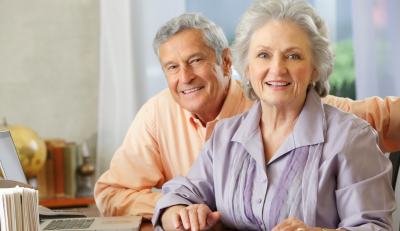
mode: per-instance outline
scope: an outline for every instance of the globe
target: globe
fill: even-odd
[[[47,157],[46,148],[44,141],[38,136],[36,132],[27,127],[23,126],[15,125],[17,126],[10,126],[2,127],[1,130],[9,130],[11,134],[13,140],[21,162],[25,175],[28,179],[36,175],[41,169],[44,165]]]

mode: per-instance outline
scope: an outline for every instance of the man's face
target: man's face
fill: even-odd
[[[212,111],[221,104],[225,99],[229,85],[230,58],[227,53],[228,49],[224,52],[222,65],[219,65],[216,56],[215,51],[206,44],[203,40],[203,35],[201,31],[194,29],[190,29],[179,32],[170,38],[160,46],[159,51],[160,61],[164,72],[166,76],[170,91],[175,101],[183,108],[197,115],[208,113],[213,113]]]

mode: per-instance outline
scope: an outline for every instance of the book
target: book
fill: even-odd
[[[54,169],[55,189],[55,197],[58,198],[65,198],[65,186],[64,171],[63,150],[64,146],[57,146],[53,147],[53,153]]]
[[[5,231],[15,231],[13,230],[24,231],[39,230],[40,226],[39,221],[39,198],[38,191],[33,189],[16,186],[15,188],[0,188],[0,230]]]
[[[77,145],[73,143],[68,143],[63,149],[64,170],[65,188],[65,197],[68,198],[75,198],[75,197],[77,190],[77,181],[76,177],[77,169]]]
[[[46,167],[46,163],[42,168],[37,174],[36,176],[37,182],[37,188],[39,192],[39,198],[42,199],[48,198],[47,180]]]
[[[55,181],[54,160],[54,155],[53,148],[56,146],[63,146],[65,145],[65,141],[61,139],[47,139],[45,141],[47,152],[47,157],[45,165],[46,171],[47,192],[47,198],[51,199],[56,197],[55,196]]]

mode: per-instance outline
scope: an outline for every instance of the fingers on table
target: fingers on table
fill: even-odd
[[[294,231],[300,228],[306,230],[306,231],[311,229],[310,228],[300,220],[294,217],[290,217],[283,221],[272,229],[271,231]]]
[[[207,205],[192,205],[180,210],[179,214],[176,214],[173,218],[174,226],[176,221],[177,220],[181,220],[183,225],[185,229],[198,230],[203,230],[208,228],[207,221],[207,215],[211,213],[211,211],[208,207]]]

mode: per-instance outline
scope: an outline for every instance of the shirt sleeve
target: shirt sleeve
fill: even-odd
[[[339,229],[343,229],[356,231],[361,230],[391,230],[392,222],[392,213],[396,208],[396,204],[393,190],[391,186],[392,168],[392,164],[388,159],[380,150],[377,144],[377,133],[370,126],[366,126],[349,138],[346,150],[339,157],[339,163],[337,180],[336,201],[338,214],[340,218]],[[362,158],[359,157],[362,153]]]
[[[167,182],[162,186],[163,196],[157,203],[154,213],[152,221],[155,230],[162,230],[159,220],[162,213],[163,209],[176,205],[206,204],[213,212],[216,208],[214,189],[213,166],[212,146],[213,146],[213,134],[210,139],[204,144],[199,154],[187,175],[186,178],[180,175]]]
[[[321,100],[324,102],[334,106],[346,112],[354,113],[356,116],[365,120],[378,132],[379,138],[379,146],[383,152],[394,152],[400,150],[400,126],[400,98],[388,96],[384,100],[378,97],[373,97],[362,100],[354,101],[348,98],[343,98],[329,95]]]
[[[150,190],[154,187],[160,188],[165,180],[163,172],[164,172],[160,156],[158,143],[156,139],[156,131],[154,122],[153,122],[150,109],[143,107],[138,113],[128,131],[122,146],[117,150],[112,159],[110,165],[110,169],[101,176],[97,182],[94,190],[96,204],[100,211],[105,216],[118,216],[139,215],[146,219],[150,220],[157,201],[163,195],[160,193],[154,193]]]

